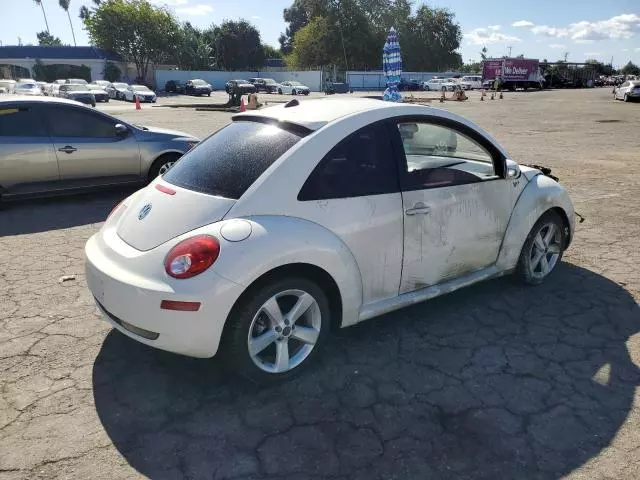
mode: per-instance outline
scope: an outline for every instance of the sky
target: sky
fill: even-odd
[[[640,65],[640,0],[543,0],[527,1],[483,0],[479,1],[459,0],[437,0],[425,2],[418,0],[416,4],[427,3],[433,7],[444,7],[450,9],[461,26],[464,37],[460,50],[464,63],[479,60],[481,48],[486,45],[489,56],[509,55],[509,46],[513,56],[522,54],[526,57],[555,61],[566,56],[568,61],[581,62],[591,57],[609,64],[612,58],[614,66],[621,66],[631,60]],[[155,4],[168,6],[181,20],[203,27],[229,19],[245,18],[258,28],[264,42],[277,47],[279,35],[286,30],[281,11],[292,4],[292,0],[150,0]],[[14,1],[0,0],[2,15],[0,19],[0,42],[4,45],[17,45],[19,37],[23,44],[37,44],[36,33],[46,28],[42,12],[31,0]],[[60,38],[66,44],[74,45],[67,14],[58,5],[58,0],[42,0],[52,34]],[[81,5],[90,5],[90,0],[71,0],[70,12],[78,45],[88,45],[89,41],[78,14]]]

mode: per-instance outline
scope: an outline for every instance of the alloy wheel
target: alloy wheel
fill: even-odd
[[[176,162],[175,159],[174,161],[170,161],[166,162],[160,166],[159,173],[160,176],[163,175],[171,169]]]
[[[315,298],[304,290],[292,289],[280,292],[270,298],[259,308],[250,325],[247,341],[249,355],[254,364],[261,370],[268,373],[284,373],[297,367],[311,354],[319,338],[322,322],[321,310]]]
[[[554,222],[550,222],[544,224],[538,231],[533,241],[529,258],[529,267],[532,277],[538,280],[544,279],[554,268],[561,254],[562,242],[562,233]]]

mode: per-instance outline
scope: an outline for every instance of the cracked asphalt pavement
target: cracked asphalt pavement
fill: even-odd
[[[509,94],[501,101],[479,103],[475,92],[468,103],[443,105],[476,121],[502,142],[518,162],[549,165],[571,192],[577,211],[588,219],[578,227],[573,245],[552,277],[542,287],[524,287],[509,277],[491,281],[337,332],[325,348],[316,365],[299,378],[272,388],[259,388],[233,377],[220,359],[192,359],[150,349],[119,334],[100,319],[85,284],[82,247],[116,203],[131,192],[123,190],[8,204],[0,213],[0,480],[67,478],[120,479],[145,477],[163,479],[556,479],[640,479],[640,255],[640,145],[637,139],[638,104],[612,103],[608,89]],[[226,114],[157,108],[119,113],[126,120],[180,129],[202,136],[229,121]]]

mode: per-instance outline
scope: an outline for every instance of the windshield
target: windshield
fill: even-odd
[[[273,84],[278,83],[273,79],[267,78],[269,79],[264,79],[265,84]]]
[[[303,86],[300,82],[294,81],[290,81],[289,84],[295,86]]]
[[[207,84],[204,80],[198,79],[194,80],[192,80],[192,84],[195,85],[207,85]]]
[[[125,83],[114,83],[111,85],[115,88],[126,88],[129,86]]]
[[[86,80],[80,79],[69,79],[68,78],[67,83],[74,84],[78,84],[85,85],[87,84]]]
[[[233,199],[237,199],[279,158],[301,139],[299,135],[273,125],[249,121],[236,121],[218,131],[187,153],[163,176],[163,180],[178,186],[207,194]]]
[[[150,91],[147,86],[134,85],[133,88],[133,90],[138,91]]]
[[[29,89],[36,88],[37,86],[36,84],[30,83],[21,83],[17,85],[16,88]]]

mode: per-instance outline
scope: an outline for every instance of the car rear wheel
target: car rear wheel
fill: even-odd
[[[160,175],[162,175],[168,171],[179,159],[182,155],[175,153],[171,153],[163,155],[157,159],[155,161],[149,171],[148,177],[148,181],[150,182]]]
[[[259,384],[270,384],[287,379],[299,373],[310,364],[329,333],[330,309],[326,294],[317,284],[305,278],[285,278],[264,285],[249,294],[248,298],[233,312],[228,320],[222,346],[224,352],[232,367],[241,375]]]
[[[566,247],[567,237],[566,227],[561,217],[556,213],[550,211],[543,215],[534,226],[526,239],[520,257],[517,269],[518,274],[522,281],[531,285],[541,284],[552,272],[556,266],[561,260]]]
[[[624,97],[624,102],[629,102],[629,98],[628,94],[625,94]]]
[[[282,90],[280,89],[278,89],[278,94],[282,95]]]
[[[293,90],[292,91],[292,95],[297,95],[297,91],[295,89]]]

